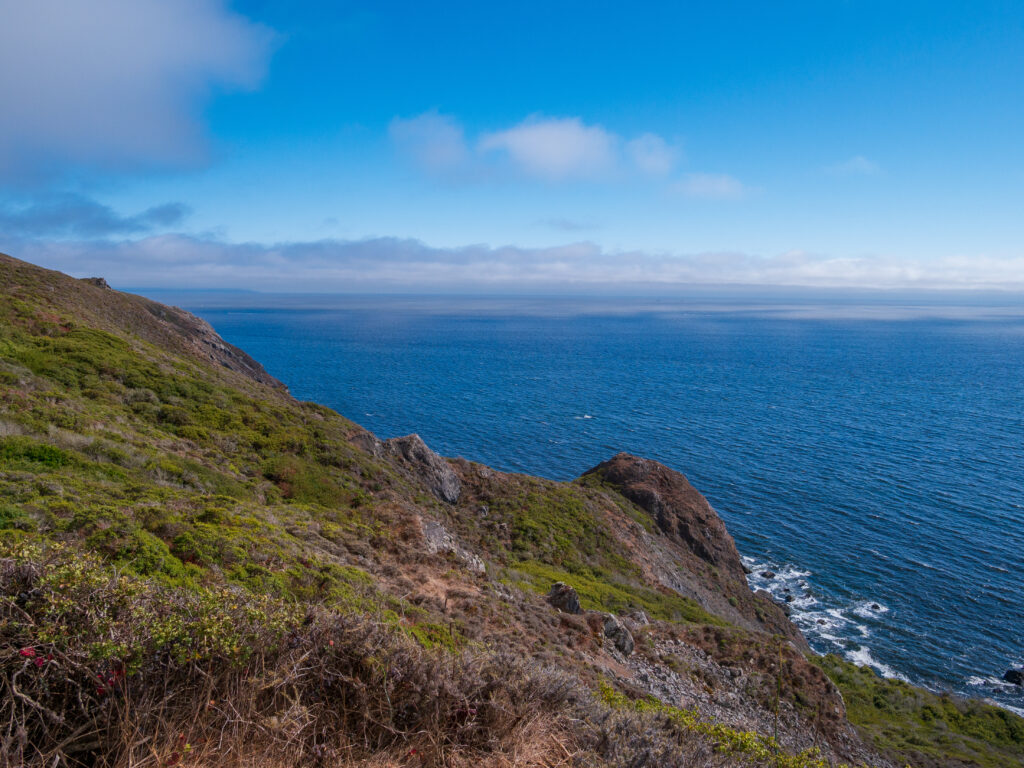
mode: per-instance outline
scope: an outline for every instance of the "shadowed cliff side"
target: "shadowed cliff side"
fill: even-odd
[[[801,649],[808,650],[806,639],[788,619],[784,610],[765,593],[753,594],[748,586],[739,553],[723,522],[702,494],[691,485],[684,475],[655,461],[620,453],[585,473],[581,478],[582,483],[597,482],[616,491],[649,514],[656,525],[657,534],[638,543],[638,552],[643,552],[653,578],[671,589],[691,595],[708,611],[741,626],[784,635]]]

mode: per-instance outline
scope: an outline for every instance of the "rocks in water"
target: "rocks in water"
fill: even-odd
[[[1009,669],[1004,674],[1002,679],[1007,682],[1019,686],[1024,686],[1024,669]]]
[[[791,594],[786,594],[785,599],[786,603],[790,603],[794,602],[795,597]]]
[[[773,579],[776,577],[776,573],[770,570],[766,570],[761,573],[761,577],[768,579]]]
[[[603,631],[605,637],[612,641],[613,645],[625,656],[629,656],[634,651],[634,640],[631,634],[627,628],[617,617],[612,614],[606,614],[604,622]]]
[[[574,614],[578,614],[582,613],[578,595],[574,588],[562,582],[556,582],[551,588],[546,599],[552,606],[566,613]]]
[[[877,603],[872,603],[870,607],[872,611],[881,611],[881,605]]]

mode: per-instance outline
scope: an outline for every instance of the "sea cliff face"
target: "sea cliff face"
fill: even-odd
[[[819,766],[833,764],[948,766],[1020,764],[1024,750],[1024,722],[1000,710],[884,681],[837,659],[815,657],[780,605],[749,589],[733,539],[705,498],[677,470],[622,453],[567,483],[499,472],[468,460],[439,457],[417,435],[382,440],[327,408],[297,401],[254,360],[218,337],[208,324],[184,311],[0,256],[0,715],[1,765],[398,765]]]

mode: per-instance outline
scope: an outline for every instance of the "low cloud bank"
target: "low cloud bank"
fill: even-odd
[[[952,257],[929,260],[836,257],[799,252],[765,256],[731,252],[684,254],[609,251],[587,241],[545,248],[497,247],[476,244],[457,248],[436,248],[412,239],[380,238],[355,241],[328,240],[277,244],[236,244],[179,235],[156,235],[132,240],[74,241],[6,240],[0,249],[20,258],[79,276],[103,275],[114,285],[144,288],[241,289],[283,292],[555,292],[624,292],[669,293],[681,287],[697,285],[741,285],[871,289],[1024,291],[1024,257]]]

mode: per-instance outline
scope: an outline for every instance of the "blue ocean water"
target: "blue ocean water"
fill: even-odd
[[[1024,309],[863,307],[693,306],[692,302],[427,299],[422,298],[215,296],[191,295],[177,301],[209,321],[225,338],[255,356],[298,397],[328,405],[384,437],[417,432],[435,449],[509,470],[568,480],[620,450],[655,458],[685,473],[721,514],[754,572],[751,585],[793,596],[794,617],[818,652],[839,652],[882,673],[938,689],[994,698],[1005,706],[1024,711],[1022,690],[997,680],[1007,667],[1024,665]]]

